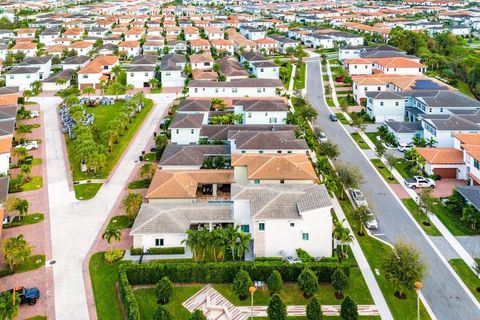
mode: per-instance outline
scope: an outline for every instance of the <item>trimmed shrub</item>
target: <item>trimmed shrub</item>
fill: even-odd
[[[206,316],[205,316],[201,310],[195,310],[192,314],[190,318],[190,320],[207,320]]]
[[[283,281],[280,274],[277,270],[274,270],[270,275],[267,281],[267,285],[269,290],[273,293],[277,293],[282,289],[283,285]]]
[[[167,247],[163,248],[150,248],[147,250],[147,254],[155,255],[160,254],[184,254],[185,252],[185,248],[183,247]]]
[[[124,254],[124,250],[120,249],[111,249],[113,250],[109,250],[104,253],[104,258],[105,262],[109,263],[113,263],[118,261],[122,259]]]
[[[298,279],[299,288],[301,289],[305,297],[309,298],[311,297],[317,292],[318,288],[318,280],[315,274],[312,270],[306,268],[304,269],[303,269]]]
[[[125,308],[128,320],[139,320],[140,318],[139,308],[135,297],[133,289],[129,283],[129,282],[124,266],[120,266],[119,273],[119,285],[122,299],[124,303]]]
[[[306,251],[300,248],[297,248],[296,251],[298,258],[304,263],[308,262],[312,262],[315,261],[314,257],[313,257]]]
[[[172,316],[168,310],[164,305],[159,305],[155,310],[152,317],[152,320],[173,320],[173,318]]]
[[[269,261],[282,261],[284,260],[280,257],[259,257],[255,258],[255,261],[261,262],[264,261],[262,262]]]
[[[137,255],[141,255],[142,253],[142,248],[137,248],[131,247],[130,250],[130,254],[133,256]]]
[[[332,286],[336,291],[338,296],[342,294],[344,290],[348,289],[349,285],[349,277],[345,275],[345,273],[340,269],[336,269],[331,278],[331,282]]]
[[[244,270],[240,270],[236,275],[233,281],[232,285],[232,289],[239,298],[241,300],[245,300],[248,296],[249,292],[249,288],[253,285],[253,283],[248,273]]]
[[[309,302],[307,305],[306,310],[306,316],[307,320],[322,320],[323,318],[323,314],[321,309],[321,305],[318,299],[314,296]]]
[[[357,305],[355,301],[351,298],[348,296],[342,301],[340,315],[343,320],[355,320],[359,317]]]
[[[169,300],[173,292],[173,285],[169,278],[165,276],[158,282],[155,288],[156,295],[158,302],[159,303],[164,304],[168,303]]]
[[[275,293],[276,294],[273,294],[270,300],[267,310],[268,317],[269,319],[278,320],[285,320],[287,317],[287,308],[286,306],[279,295]]]

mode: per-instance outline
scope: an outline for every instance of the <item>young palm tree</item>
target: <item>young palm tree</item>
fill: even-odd
[[[12,155],[17,158],[17,162],[19,163],[23,163],[25,159],[28,155],[28,151],[25,147],[22,147],[18,148],[13,148]]]
[[[120,66],[119,65],[115,65],[112,69],[111,71],[115,78],[119,76],[122,70]]]
[[[27,102],[30,97],[34,96],[34,94],[32,90],[24,90],[23,95],[25,103]]]
[[[90,94],[95,94],[95,89],[92,87],[88,87],[84,89],[83,88],[83,93],[86,94],[87,94],[89,102],[91,101],[90,96],[92,95]]]
[[[344,227],[343,224],[344,220],[342,221],[336,221],[335,224],[334,233],[334,237],[341,242],[341,246],[340,244],[342,258],[345,257],[344,246],[346,244],[353,242],[353,236],[348,228]]]
[[[220,260],[221,262],[224,258],[224,256],[226,245],[226,235],[225,231],[226,230],[221,227],[216,227],[211,233],[212,238],[211,240],[213,252],[214,260],[216,261]]]
[[[358,229],[358,234],[363,236],[364,234],[364,230],[365,224],[369,222],[373,219],[371,215],[367,206],[360,206],[360,207],[356,209],[353,213],[354,217],[358,222],[358,226],[359,230]]]
[[[20,174],[24,177],[24,181],[27,182],[29,182],[31,179],[30,175],[31,171],[31,167],[29,165],[25,164],[23,164],[20,169]]]
[[[113,148],[113,144],[118,140],[118,131],[112,128],[111,128],[107,130],[106,130],[103,135],[108,144],[109,152],[111,153]]]
[[[152,180],[157,168],[156,167],[153,163],[145,163],[140,169],[140,176],[145,179],[150,180]]]
[[[128,95],[128,92],[129,94],[131,90],[132,91],[136,88],[131,84],[127,84],[125,87],[125,89]]]
[[[194,230],[190,229],[189,228],[186,232],[186,239],[182,240],[181,244],[185,244],[188,248],[189,247],[192,252],[193,257],[195,262],[197,262],[198,261],[197,250],[199,246],[199,241],[198,232]]]
[[[227,246],[230,250],[232,257],[233,260],[235,260],[235,249],[237,244],[237,240],[239,236],[239,226],[237,225],[238,226],[229,225],[225,231],[226,233]]]
[[[240,231],[238,235],[237,246],[237,256],[241,259],[244,255],[244,254],[250,250],[249,247],[251,239],[251,234],[242,232]]]
[[[197,233],[201,255],[201,261],[204,261],[206,255],[207,249],[211,248],[212,237],[208,228],[202,228],[202,229],[197,232]]]
[[[125,196],[123,200],[123,204],[125,211],[127,215],[130,219],[134,219],[138,212],[141,206],[143,201],[142,196],[141,194],[137,193],[130,192],[129,194]]]
[[[40,92],[42,83],[40,82],[42,81],[37,80],[33,82],[30,85],[31,88],[34,93],[37,94]]]
[[[101,237],[107,241],[110,246],[112,242],[121,240],[121,232],[119,229],[112,225],[109,225],[102,235],[103,236]],[[112,249],[113,249],[113,247],[109,248]]]

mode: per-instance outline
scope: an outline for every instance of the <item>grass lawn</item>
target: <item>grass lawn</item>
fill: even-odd
[[[362,149],[370,149],[370,148],[366,142],[363,139],[357,132],[354,132],[350,134],[355,141],[360,147]]]
[[[458,79],[458,83],[456,87],[459,91],[468,96],[474,99],[476,99],[475,97],[468,86],[467,83],[463,82],[462,80]]]
[[[73,178],[74,181],[95,178],[106,178],[121,156],[153,106],[153,102],[149,99],[148,102],[140,113],[136,113],[136,117],[132,121],[128,128],[119,139],[119,142],[113,146],[112,152],[108,154],[106,165],[96,175],[89,173],[80,171],[80,160],[76,156],[73,141],[69,139],[67,135],[65,135],[66,142]],[[123,101],[117,101],[114,105],[108,106],[86,107],[86,113],[93,113],[95,118],[94,126],[98,129],[98,132],[104,132],[111,121],[119,114]]]
[[[374,274],[382,292],[393,315],[394,319],[416,319],[416,294],[413,290],[407,293],[407,298],[402,300],[395,297],[394,293],[394,289],[390,282],[385,278],[383,270],[383,258],[391,252],[391,248],[385,244],[369,236],[359,236],[355,235],[359,243]],[[355,221],[353,217],[353,208],[349,200],[340,200],[340,204],[344,211],[350,224],[353,225]],[[422,303],[421,310],[421,319],[430,319],[430,318]],[[374,269],[378,269],[379,274],[378,276]]]
[[[339,120],[342,124],[346,125],[349,125],[350,124],[343,114],[344,113],[339,112],[334,114],[337,116],[338,122]]]
[[[291,62],[287,62],[286,66],[285,66],[287,70],[287,74],[288,76],[286,80],[285,79],[284,87],[288,90],[290,83],[291,75],[293,67],[292,63]]]
[[[377,148],[380,146],[381,146],[381,142],[375,138],[378,136],[377,133],[371,132],[367,132],[365,133],[367,136]]]
[[[156,153],[150,152],[152,153],[146,153],[143,158],[144,161],[150,161],[148,162],[156,161]]]
[[[76,198],[80,200],[88,200],[94,197],[102,185],[102,183],[87,183],[83,184],[78,184],[74,185],[74,189]]]
[[[194,285],[177,285],[174,287],[173,294],[169,302],[166,306],[172,315],[174,319],[188,319],[190,316],[190,312],[181,305],[185,301],[205,286],[200,284],[196,284]],[[155,295],[155,288],[147,288],[143,289],[138,289],[134,291],[139,308],[141,317],[142,320],[148,320],[152,319],[152,315],[158,304]]]
[[[392,184],[398,184],[398,182],[393,176],[390,171],[383,162],[379,159],[371,159],[371,161],[375,167],[380,173],[387,183]]]
[[[435,205],[433,210],[435,214],[441,221],[450,232],[455,236],[475,235],[480,233],[478,231],[474,231],[467,227],[459,218],[459,217],[449,210],[449,208],[441,204],[438,200]]]
[[[112,225],[118,229],[123,229],[131,227],[133,225],[133,221],[129,219],[130,218],[125,215],[119,215],[111,218],[111,219],[108,226]]]
[[[452,267],[462,280],[476,298],[480,302],[480,280],[477,276],[462,259],[452,259],[448,261]]]
[[[303,63],[299,65],[297,65],[294,85],[294,90],[303,89],[305,88],[305,79],[306,65],[303,61]]]
[[[47,320],[47,317],[45,316],[38,315],[30,318],[25,319],[27,320]]]
[[[329,59],[328,61],[330,65],[339,65],[340,63],[341,62],[337,59]]]
[[[403,158],[400,158],[395,161],[395,165],[394,166],[395,168],[400,174],[403,178],[407,179],[412,177],[410,165],[409,161]]]
[[[139,189],[148,188],[151,182],[151,181],[147,179],[144,179],[140,180],[136,180],[129,183],[128,186],[129,189]]]
[[[31,163],[32,166],[41,165],[43,161],[42,160],[41,158],[34,158]]]
[[[351,100],[349,101],[346,96],[344,97],[338,97],[338,101],[340,105],[356,106],[359,104],[353,100]]]
[[[402,199],[403,204],[405,205],[417,222],[428,235],[433,236],[441,236],[441,234],[438,230],[432,222],[429,226],[424,225],[423,222],[425,221],[425,217],[421,212],[419,207],[413,199],[409,198],[407,199]]]
[[[336,90],[336,94],[339,95],[348,95],[348,94],[352,95],[353,93],[353,91],[351,90],[341,91],[343,90]],[[342,89],[341,87],[340,89]]]
[[[123,319],[119,298],[116,288],[116,285],[118,281],[118,269],[120,265],[129,262],[121,261],[111,264],[105,263],[103,253],[101,252],[93,255],[90,260],[89,266],[90,274],[94,296],[97,314],[97,318],[100,320],[112,319],[111,320]]]
[[[328,83],[329,82],[329,78],[327,74],[326,75],[326,71],[322,71],[325,73],[323,73],[323,77],[322,77],[324,82]]]
[[[37,190],[43,187],[43,178],[40,176],[32,176],[30,181],[22,185],[21,189],[23,190],[21,191],[30,191]]]
[[[44,214],[42,213],[32,213],[23,217],[21,221],[17,221],[17,219],[8,224],[4,224],[3,227],[4,229],[21,226],[26,225],[28,225],[38,223],[44,220]]]
[[[326,101],[328,106],[331,107],[335,107],[335,105],[332,98],[330,97],[326,97]]]
[[[29,257],[25,260],[25,261],[18,265],[14,271],[14,273],[22,273],[34,270],[39,268],[45,265],[45,255],[34,255]],[[12,274],[7,270],[0,270],[0,277]]]

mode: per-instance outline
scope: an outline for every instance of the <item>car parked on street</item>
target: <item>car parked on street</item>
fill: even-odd
[[[329,117],[330,119],[330,120],[334,122],[338,121],[338,119],[336,115],[332,114],[331,113]]]
[[[414,176],[413,178],[409,179],[405,179],[405,185],[410,188],[414,189],[419,188],[435,188],[436,184],[434,180],[432,179],[421,176]]]
[[[404,152],[409,150],[413,148],[414,147],[413,143],[402,143],[398,144],[397,150],[401,151],[399,152]]]
[[[357,207],[364,206],[368,206],[367,202],[362,192],[358,189],[350,188],[349,191],[349,193],[352,199]]]
[[[33,140],[31,141],[29,141],[22,144],[17,145],[15,148],[22,148],[22,147],[30,151],[31,150],[39,149],[38,148],[39,146],[37,141]]]
[[[321,131],[317,133],[317,138],[319,142],[327,142],[328,140],[328,139],[324,132]]]
[[[29,117],[32,118],[38,118],[39,116],[39,112],[37,111],[30,111],[29,113]]]
[[[368,209],[368,213],[367,215],[369,216],[369,220],[365,222],[365,226],[369,229],[378,229],[378,222],[376,218],[373,213],[372,213],[370,209]]]

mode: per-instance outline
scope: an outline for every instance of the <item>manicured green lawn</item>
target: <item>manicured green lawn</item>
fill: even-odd
[[[137,189],[148,188],[150,184],[151,181],[147,179],[144,179],[140,180],[136,180],[129,183],[128,188],[131,189]]]
[[[342,124],[346,125],[349,125],[350,124],[343,114],[344,113],[339,112],[334,114],[337,116],[338,122],[339,120]]]
[[[288,78],[285,80],[284,85],[287,90],[288,90],[290,83],[291,75],[293,67],[292,63],[288,61],[286,65]]]
[[[394,289],[390,282],[384,276],[383,262],[384,257],[389,254],[391,248],[385,244],[369,236],[364,236],[360,237],[355,235],[360,245],[375,276],[390,309],[393,315],[394,319],[416,319],[416,303],[417,299],[416,294],[413,290],[407,293],[407,298],[402,300],[395,297],[394,293]],[[353,208],[349,200],[340,200],[340,204],[345,213],[350,224],[354,224],[353,212]],[[430,318],[422,303],[421,310],[421,319],[430,319]],[[378,269],[379,275],[376,274],[375,269]]]
[[[419,207],[413,199],[410,198],[406,199],[402,199],[403,204],[405,205],[417,222],[428,235],[433,236],[441,236],[441,232],[437,229],[433,223],[430,223],[430,226],[426,226],[423,222],[425,221],[425,217],[421,212]]]
[[[353,100],[348,100],[347,97],[338,97],[338,101],[340,105],[356,106],[359,104]]]
[[[10,223],[8,224],[4,224],[3,227],[4,229],[27,225],[38,223],[44,220],[44,214],[42,213],[30,213],[32,214],[28,214],[25,216],[19,221],[16,219]]]
[[[328,106],[331,107],[335,107],[335,105],[333,99],[331,97],[327,97],[326,100]]]
[[[204,287],[204,285],[176,285],[174,288],[173,294],[170,300],[166,306],[172,315],[174,319],[188,319],[190,316],[190,312],[182,306],[182,303]],[[151,320],[154,311],[158,305],[155,295],[155,288],[146,288],[144,289],[139,289],[135,290],[136,299],[139,306],[140,314],[142,320]]]
[[[47,317],[45,316],[37,315],[39,316],[30,317],[32,318],[28,318],[25,320],[47,320]]]
[[[156,154],[152,152],[153,153],[146,153],[143,158],[144,161],[149,161],[151,162],[156,160]]]
[[[22,273],[37,269],[45,265],[45,255],[34,255],[29,257],[24,261],[24,262],[19,265],[18,265],[14,271],[16,273]],[[0,273],[3,277],[4,276],[11,274],[5,270],[1,270]]]
[[[22,191],[30,191],[37,190],[43,187],[43,178],[40,176],[33,176],[30,181],[22,185]]]
[[[459,217],[449,210],[449,208],[441,204],[442,203],[438,200],[434,207],[434,213],[450,232],[455,236],[459,236],[474,235],[479,234],[479,231],[474,231],[467,227],[464,223]]]
[[[119,215],[111,218],[109,225],[116,227],[118,229],[123,229],[131,227],[133,223],[133,221],[129,219],[130,218],[125,215]]]
[[[303,89],[305,88],[305,79],[306,65],[303,61],[303,63],[299,65],[297,64],[295,79],[294,86],[294,90]]]
[[[111,319],[112,320],[123,319],[123,317],[117,292],[116,285],[118,281],[118,269],[121,264],[129,262],[120,261],[112,264],[108,264],[104,262],[103,252],[100,252],[93,255],[90,260],[89,267],[91,280],[94,296],[98,319],[101,320]]]
[[[97,174],[97,176],[87,172],[83,173],[80,170],[80,166],[79,164],[81,159],[77,159],[72,141],[65,134],[66,143],[74,182],[75,180],[83,180],[93,178],[106,178],[121,156],[146,117],[149,113],[153,106],[153,101],[149,100],[141,112],[136,114],[128,128],[118,140],[118,144],[114,144],[112,152],[108,154],[106,164]],[[108,106],[87,107],[85,112],[94,114],[95,120],[94,125],[100,133],[105,131],[111,121],[120,113],[120,109],[124,102],[122,101],[117,101],[114,105]]]
[[[357,132],[354,132],[350,134],[355,141],[360,147],[362,149],[370,149],[370,148],[366,142],[363,139]]]
[[[367,136],[377,148],[382,145],[380,141],[375,137],[379,136],[375,133],[373,132],[367,132],[365,133]]]
[[[410,178],[414,175],[412,175],[409,161],[403,158],[400,158],[395,161],[395,166],[394,164],[395,169],[399,172],[402,177],[406,179]]]
[[[375,167],[386,181],[387,183],[392,184],[398,184],[398,182],[391,173],[390,171],[380,159],[371,159],[371,161]]]
[[[452,259],[448,261],[452,267],[479,302],[480,300],[480,279],[475,274],[463,260],[459,258],[460,259]]]
[[[84,184],[80,184],[74,185],[74,189],[76,198],[80,200],[88,200],[94,197],[95,196],[102,185],[102,183],[86,183]]]

